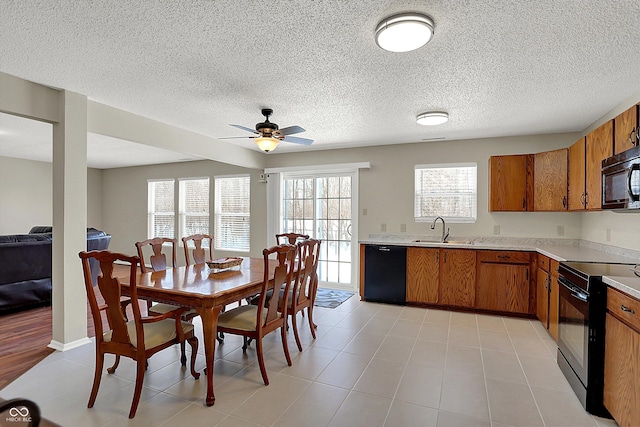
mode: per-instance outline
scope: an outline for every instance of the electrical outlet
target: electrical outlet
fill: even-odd
[[[606,240],[607,242],[611,241],[611,231],[610,229],[606,229]]]
[[[381,226],[381,230],[382,232],[386,232],[387,231],[387,227],[386,223],[382,223]]]
[[[500,235],[500,225],[494,225],[493,232],[494,235]]]
[[[367,208],[363,208],[362,210],[362,214],[363,216],[367,216],[368,211]]]
[[[401,224],[400,227],[400,231],[402,232],[406,232],[406,224]]]
[[[558,226],[556,227],[557,235],[560,236],[564,236],[564,226]]]

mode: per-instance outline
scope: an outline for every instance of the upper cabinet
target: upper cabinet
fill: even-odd
[[[601,210],[602,186],[601,172],[603,160],[613,155],[613,121],[611,119],[588,134],[584,139],[580,139],[569,148],[569,179],[568,183],[569,195],[569,210]]]
[[[586,210],[600,210],[602,206],[602,160],[612,156],[613,154],[613,122],[610,120],[605,123],[588,134],[585,141],[586,161],[585,165]]]
[[[535,154],[534,169],[534,205],[535,211],[562,211],[567,210],[568,203],[567,198],[568,186],[567,188],[568,162],[568,149],[564,148],[562,149]]]
[[[617,116],[614,120],[614,139],[613,146],[615,154],[625,151],[635,146],[638,142],[638,105],[635,105]]]
[[[534,155],[506,155],[504,156],[491,156],[489,160],[489,211],[533,211],[533,175]]]

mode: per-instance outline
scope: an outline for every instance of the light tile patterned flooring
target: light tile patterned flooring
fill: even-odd
[[[253,346],[243,356],[240,337],[227,336],[224,344],[216,347],[215,378],[216,405],[204,407],[205,380],[195,381],[179,363],[179,347],[168,349],[150,358],[141,402],[134,420],[127,420],[133,390],[134,364],[124,358],[115,375],[104,374],[95,408],[86,409],[93,376],[94,346],[88,345],[62,353],[57,351],[0,392],[2,398],[26,397],[38,402],[45,417],[64,426],[242,426],[392,426],[449,427],[564,426],[581,427],[616,426],[615,422],[591,416],[583,410],[555,362],[555,344],[539,321],[360,302],[356,295],[336,309],[315,308],[318,340],[311,339],[306,318],[302,322],[304,352],[298,353],[292,334],[288,334],[293,366],[286,365],[278,332],[265,340],[266,360],[271,385],[263,386]],[[205,367],[201,344],[197,364],[199,372]],[[197,330],[201,339],[201,327],[196,317]]]

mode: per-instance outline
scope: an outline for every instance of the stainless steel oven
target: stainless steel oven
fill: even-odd
[[[602,276],[627,276],[633,274],[628,264],[579,263],[574,262],[561,262],[559,269],[559,326],[557,363],[580,401],[587,411],[598,416],[611,417],[603,403],[604,361],[606,302],[606,286],[602,281]]]

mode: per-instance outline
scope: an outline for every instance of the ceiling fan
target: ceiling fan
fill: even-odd
[[[265,108],[260,111],[265,117],[265,121],[255,125],[255,130],[241,125],[231,124],[229,125],[255,134],[257,136],[238,137],[218,138],[221,139],[248,138],[255,138],[255,142],[262,151],[269,152],[274,150],[281,141],[305,145],[311,145],[314,141],[310,139],[289,136],[295,134],[305,132],[305,129],[299,126],[291,126],[280,129],[277,124],[269,121],[269,117],[274,113],[272,109]]]

